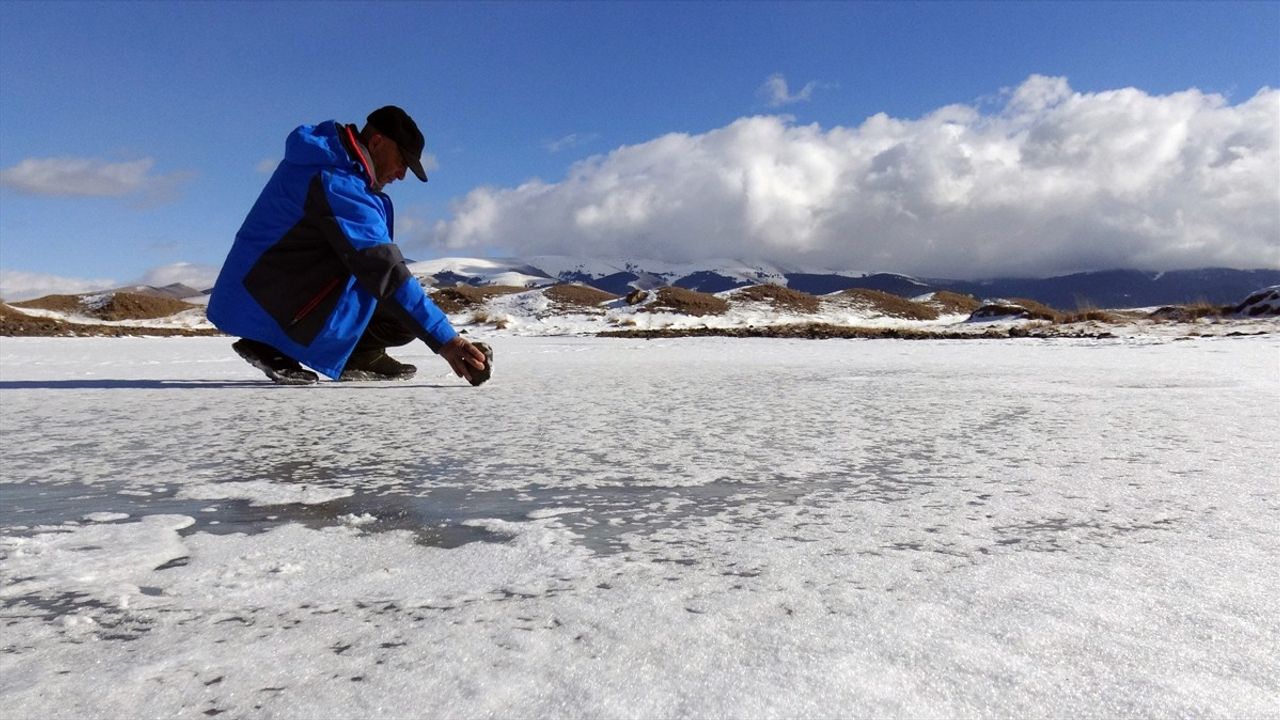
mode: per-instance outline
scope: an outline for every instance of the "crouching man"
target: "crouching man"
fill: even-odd
[[[454,373],[477,385],[488,378],[492,354],[482,343],[474,345],[458,334],[409,270],[393,238],[393,206],[384,189],[410,171],[422,182],[428,181],[420,160],[425,141],[415,122],[399,107],[386,106],[371,113],[362,129],[332,121],[299,127],[287,137],[285,155],[240,228],[213,290],[207,316],[222,331],[240,338],[232,349],[278,384],[311,384],[319,378],[303,365],[338,380],[394,380],[412,378],[417,368],[390,358],[385,349],[420,339],[449,363]]]

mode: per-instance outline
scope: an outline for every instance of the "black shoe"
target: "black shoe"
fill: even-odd
[[[377,381],[406,380],[412,378],[416,373],[416,366],[399,362],[390,357],[382,349],[375,352],[352,354],[339,378],[342,381]]]
[[[263,343],[247,339],[242,339],[232,344],[233,349],[247,362],[260,370],[275,383],[285,385],[304,385],[317,383],[318,377],[315,373],[305,369],[295,360],[286,356],[276,349]]]

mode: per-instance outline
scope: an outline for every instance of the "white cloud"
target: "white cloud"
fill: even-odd
[[[440,167],[437,156],[431,153],[424,152],[420,158],[424,171],[429,175]]]
[[[8,302],[12,302],[41,297],[52,294],[77,294],[93,292],[108,289],[119,285],[112,279],[95,279],[71,278],[49,274],[18,271],[0,270],[0,298]]]
[[[180,283],[197,290],[204,290],[212,287],[217,278],[220,268],[215,266],[201,265],[184,262],[180,262],[153,268],[146,272],[138,284],[162,287],[176,283]]]
[[[218,276],[219,267],[180,262],[149,269],[139,280],[124,283],[108,278],[79,278],[21,271],[0,270],[0,298],[8,302],[36,298],[52,294],[80,294],[97,292],[132,285],[147,285],[158,287],[180,283],[197,290],[210,289]]]
[[[594,133],[583,133],[585,134],[572,133],[561,138],[544,143],[544,148],[553,153],[557,153],[569,149],[575,148],[591,142],[598,138],[598,134]]]
[[[814,89],[817,85],[816,81],[811,81],[796,93],[792,94],[789,89],[788,84],[784,76],[778,72],[767,78],[757,91],[758,95],[763,99],[769,107],[778,107],[810,100]]]
[[[190,174],[180,173],[165,176],[151,175],[155,160],[148,158],[115,163],[90,158],[27,158],[14,166],[0,171],[0,184],[29,195],[64,197],[111,197],[141,196],[150,201],[162,200],[166,198],[172,186],[188,178]]]
[[[1209,266],[1280,268],[1280,90],[1264,89],[1238,105],[1194,89],[1157,97],[1132,88],[1093,93],[1075,93],[1063,78],[1033,77],[1003,94],[1004,104],[988,114],[968,105],[945,106],[915,120],[877,114],[856,127],[799,125],[777,116],[748,117],[700,135],[672,134],[581,161],[558,184],[531,181],[515,188],[478,188],[455,203],[452,220],[437,222],[425,241],[438,251],[498,247],[517,255],[550,254],[652,258],[682,261],[728,257],[836,268],[893,271],[940,277],[985,277],[1007,274],[1042,275],[1118,267],[1164,270]]]

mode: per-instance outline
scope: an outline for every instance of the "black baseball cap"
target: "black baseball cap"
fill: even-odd
[[[367,118],[367,123],[380,133],[397,143],[409,168],[420,181],[427,182],[427,177],[421,163],[421,155],[425,145],[424,137],[411,117],[402,108],[392,105],[388,105],[374,111]]]

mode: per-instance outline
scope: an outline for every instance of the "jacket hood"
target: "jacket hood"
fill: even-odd
[[[336,166],[347,168],[353,163],[338,135],[340,126],[333,120],[316,125],[303,125],[295,129],[286,139],[285,161],[294,164],[308,166]]]

